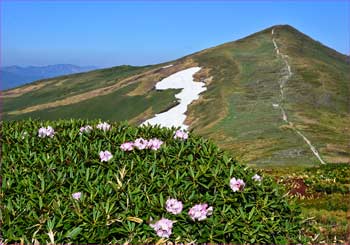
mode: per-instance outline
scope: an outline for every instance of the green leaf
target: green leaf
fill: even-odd
[[[160,203],[162,208],[164,208],[164,200],[162,192],[161,194],[160,192],[159,197]]]
[[[187,158],[191,163],[193,160],[193,155],[192,154],[188,155],[188,158]]]
[[[253,216],[255,211],[255,207],[253,207],[249,213],[248,218],[248,220],[251,220],[252,216]]]
[[[75,239],[81,232],[83,229],[81,227],[77,227],[73,229],[69,231],[68,231],[64,237],[69,238]]]

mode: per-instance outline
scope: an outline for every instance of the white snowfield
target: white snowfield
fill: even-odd
[[[188,129],[188,125],[183,124],[186,118],[185,112],[186,113],[188,105],[192,103],[195,100],[199,98],[199,94],[207,89],[204,82],[194,82],[193,75],[201,69],[200,67],[193,67],[175,73],[157,83],[156,88],[157,90],[176,89],[182,89],[180,93],[176,94],[175,97],[179,100],[179,104],[165,112],[157,114],[152,118],[147,120],[142,124],[148,124],[154,125],[158,124],[163,127],[167,127],[169,128],[173,126],[177,127],[181,127],[183,129]]]

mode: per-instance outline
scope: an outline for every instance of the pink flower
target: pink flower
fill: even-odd
[[[188,133],[185,133],[187,132],[181,130],[177,130],[175,133],[174,138],[175,139],[179,138],[180,139],[186,140],[188,137]]]
[[[50,126],[46,127],[48,128],[42,127],[38,130],[38,136],[42,138],[47,137],[51,137],[51,138],[53,137],[55,133],[53,128]]]
[[[92,127],[90,125],[86,125],[88,126],[82,127],[80,129],[80,134],[87,133],[91,132],[92,131]]]
[[[166,201],[166,210],[171,213],[176,215],[177,214],[181,213],[182,209],[183,209],[183,205],[181,201],[179,201],[176,199],[171,198]]]
[[[244,181],[241,179],[239,179],[235,180],[237,179],[233,177],[230,181],[230,186],[233,191],[234,192],[238,191],[242,191],[244,189],[245,185]]]
[[[154,224],[150,224],[150,225],[156,232],[159,237],[165,238],[169,238],[172,232],[172,229],[174,221],[168,220],[170,219],[163,218],[162,219],[158,221]]]
[[[126,142],[124,143],[120,146],[120,148],[121,150],[126,151],[132,151],[133,149],[134,143],[132,142]]]
[[[197,204],[190,209],[188,213],[191,218],[191,219],[195,221],[197,219],[198,221],[205,220],[207,217],[208,216],[212,215],[213,209],[213,207],[209,207],[208,209],[208,204]]]
[[[81,198],[81,192],[75,192],[77,193],[73,193],[72,196],[73,198],[77,200]]]
[[[106,131],[110,129],[110,125],[108,123],[104,122],[103,123],[99,123],[96,127],[101,130]]]
[[[147,148],[148,146],[148,141],[142,138],[139,138],[135,140],[134,145],[137,149],[142,150]]]
[[[53,128],[50,126],[48,126],[46,130],[46,134],[47,136],[52,138],[53,137],[55,133]]]
[[[46,128],[42,127],[38,130],[38,136],[42,138],[45,137],[46,137]]]
[[[253,180],[261,182],[262,181],[262,177],[260,175],[256,174],[252,177]]]
[[[147,148],[149,149],[156,150],[160,149],[160,148],[163,143],[164,142],[158,139],[152,139],[148,141]]]
[[[104,162],[106,162],[110,160],[113,156],[109,151],[101,151],[99,154],[101,161],[102,162],[106,161]]]

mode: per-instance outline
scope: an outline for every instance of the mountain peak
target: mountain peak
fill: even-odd
[[[117,121],[124,120],[137,124],[145,121],[177,105],[176,91],[155,91],[157,82],[192,67],[201,67],[200,71],[193,76],[196,81],[206,82],[207,90],[199,95],[199,99],[187,107],[185,124],[196,134],[205,136],[218,143],[221,148],[232,152],[239,160],[256,165],[268,166],[275,165],[283,166],[308,165],[319,163],[318,155],[326,162],[331,163],[350,162],[350,150],[347,145],[350,134],[348,123],[350,119],[350,83],[349,64],[344,56],[314,40],[291,26],[285,25],[276,25],[236,41],[224,44],[195,53],[179,59],[167,62],[170,66],[162,64],[139,67],[121,66],[39,81],[34,84],[7,91],[2,94],[4,118],[11,120],[27,118],[53,119],[64,118],[98,118]]]
[[[277,28],[282,29],[297,30],[296,28],[288,24],[279,24],[275,25],[271,27],[270,28],[270,29]]]

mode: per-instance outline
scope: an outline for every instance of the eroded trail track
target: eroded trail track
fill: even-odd
[[[271,32],[272,37],[272,41],[274,45],[277,56],[283,61],[285,65],[282,71],[282,75],[280,81],[279,79],[280,95],[280,101],[278,105],[281,111],[282,118],[296,133],[297,134],[306,142],[315,156],[319,161],[322,164],[326,164],[321,157],[319,153],[308,138],[299,130],[295,127],[293,123],[289,121],[284,105],[285,98],[284,89],[285,85],[291,77],[292,75],[291,68],[288,62],[288,56],[282,53],[281,52],[279,48],[275,39],[274,30],[273,28]]]

